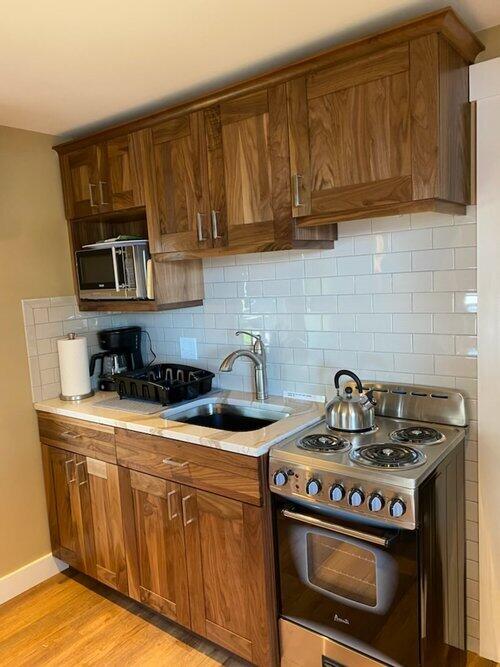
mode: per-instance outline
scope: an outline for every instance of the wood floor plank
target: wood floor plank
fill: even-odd
[[[247,663],[233,656],[226,651],[170,622],[147,608],[91,579],[72,570],[56,576],[0,606],[0,666],[6,667],[158,667],[173,665],[177,667],[248,667]],[[469,653],[467,667],[500,667],[500,665]]]
[[[247,664],[226,651],[170,622],[146,608],[81,574],[69,571],[60,574],[6,603],[0,607],[0,666],[5,667],[70,667],[91,666],[120,667],[126,666],[156,667],[164,665],[179,667],[243,667]]]

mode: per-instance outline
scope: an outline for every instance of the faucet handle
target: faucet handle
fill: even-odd
[[[237,331],[236,331],[235,335],[245,334],[257,340],[255,341],[261,341],[262,339],[260,335],[256,334],[254,334],[251,332],[243,330],[239,330]]]
[[[254,352],[259,354],[263,354],[263,344],[261,335],[257,334],[254,334],[251,332],[243,330],[236,331],[236,335],[245,334],[255,339],[255,342],[253,346]]]

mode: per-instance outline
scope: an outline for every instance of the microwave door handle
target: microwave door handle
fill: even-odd
[[[332,532],[344,535],[387,548],[394,538],[374,535],[336,524],[324,520],[287,509],[283,509],[281,513],[285,517]]]
[[[113,268],[116,292],[120,292],[120,285],[118,277],[118,269],[116,253],[116,248],[111,246],[112,256]]]

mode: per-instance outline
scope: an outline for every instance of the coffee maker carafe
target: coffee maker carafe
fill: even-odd
[[[98,389],[104,391],[112,391],[116,390],[113,374],[139,369],[144,367],[141,349],[141,337],[142,331],[140,327],[132,326],[98,331],[99,346],[105,351],[92,355],[90,362],[90,376],[94,374],[97,362],[100,361],[100,372],[98,378]]]

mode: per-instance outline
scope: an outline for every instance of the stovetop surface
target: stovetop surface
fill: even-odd
[[[324,422],[316,425],[272,447],[270,453],[271,460],[279,460],[285,463],[306,465],[314,469],[332,471],[347,476],[351,475],[356,477],[407,488],[415,488],[432,472],[451,449],[455,447],[465,436],[464,428],[384,417],[376,417],[376,430],[368,433],[349,433],[329,430]],[[365,445],[380,444],[387,443],[389,447],[397,447],[390,434],[397,430],[416,426],[434,428],[444,436],[441,441],[433,444],[419,444],[412,442],[406,445],[425,455],[425,461],[414,467],[402,468],[368,467],[350,459],[350,452]],[[300,439],[313,434],[336,435],[351,442],[351,448],[327,453],[306,450],[299,446]]]

